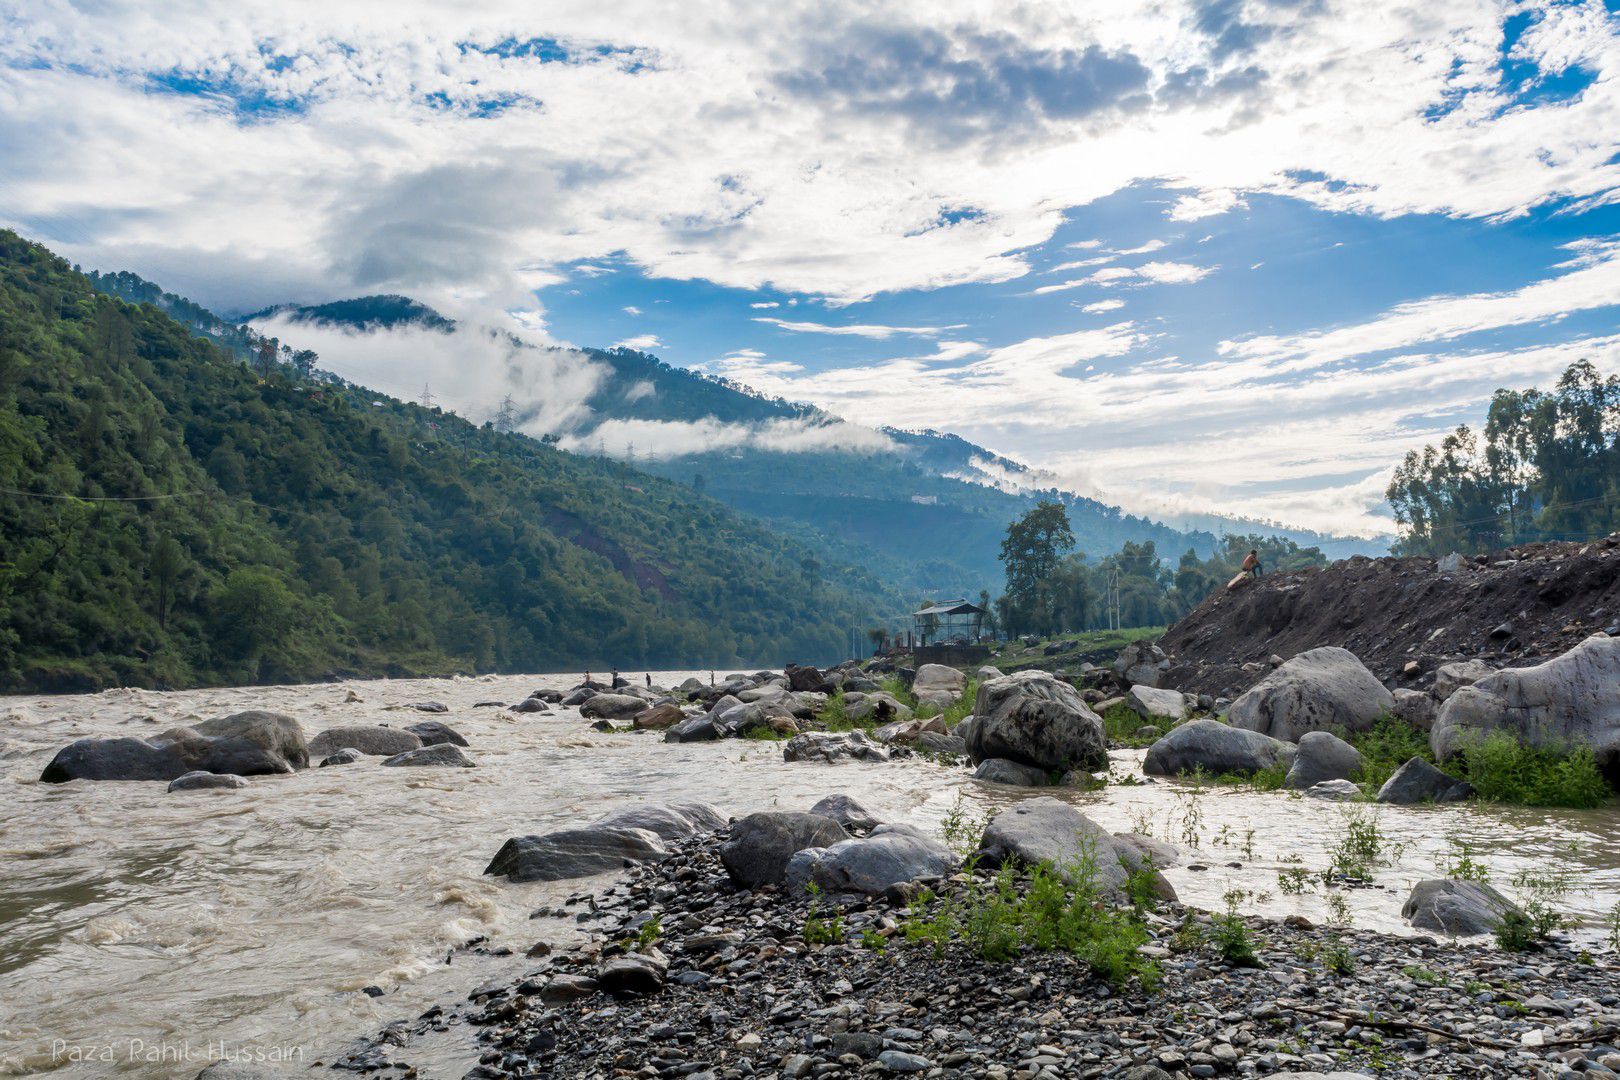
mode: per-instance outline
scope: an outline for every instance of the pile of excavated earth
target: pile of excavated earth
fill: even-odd
[[[1157,643],[1172,661],[1163,683],[1196,693],[1234,697],[1266,673],[1272,656],[1289,658],[1319,646],[1340,646],[1354,653],[1380,680],[1413,688],[1428,688],[1441,665],[1475,659],[1496,667],[1528,665],[1561,654],[1596,631],[1620,634],[1620,534],[1590,542],[1527,544],[1489,555],[1430,558],[1352,558],[1327,567],[1267,575],[1237,590],[1221,589],[1168,631]]]

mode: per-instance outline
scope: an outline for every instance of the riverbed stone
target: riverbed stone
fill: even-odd
[[[978,853],[981,866],[993,869],[1009,861],[1024,865],[1048,862],[1060,873],[1072,879],[1081,860],[1089,856],[1095,863],[1096,884],[1108,890],[1124,885],[1127,871],[1120,859],[1114,837],[1071,805],[1049,795],[1025,799],[994,816],[986,826]]]
[[[512,712],[521,714],[542,713],[549,713],[551,709],[547,702],[537,697],[529,697],[510,707]]]
[[[388,757],[421,747],[423,743],[419,736],[410,730],[379,725],[357,725],[333,728],[323,731],[310,741],[309,749],[312,754],[324,756],[345,748],[353,748],[366,755]]]
[[[615,721],[626,720],[647,709],[648,705],[645,699],[637,695],[628,693],[597,693],[579,706],[581,716],[588,719],[605,719]]]
[[[664,731],[665,742],[679,743],[717,740],[722,737],[722,731],[717,722],[715,715],[711,712],[682,720]]]
[[[1021,763],[1002,758],[988,758],[978,764],[973,775],[975,779],[987,782],[1013,786],[1030,787],[1046,786],[1049,782],[1049,774],[1043,770]]]
[[[1376,797],[1379,803],[1412,804],[1428,802],[1439,803],[1462,801],[1472,797],[1474,790],[1470,784],[1449,775],[1422,758],[1413,757],[1396,770],[1380,789]]]
[[[1598,632],[1564,654],[1535,666],[1504,669],[1454,692],[1441,708],[1430,735],[1430,745],[1439,760],[1450,758],[1475,741],[1501,731],[1523,744],[1545,749],[1589,748],[1611,780],[1620,780],[1620,639]]]
[[[1438,710],[1438,703],[1432,695],[1426,692],[1405,688],[1398,688],[1391,693],[1394,701],[1392,713],[1395,718],[1413,727],[1426,731],[1431,729]]]
[[[1157,687],[1171,665],[1167,654],[1156,644],[1149,642],[1134,642],[1121,649],[1114,662],[1113,669],[1127,684]]]
[[[848,830],[863,833],[868,832],[882,823],[881,819],[857,799],[847,794],[835,794],[824,797],[811,807],[810,813],[830,818]]]
[[[887,748],[869,738],[863,731],[856,730],[847,732],[805,732],[788,740],[783,751],[784,762],[816,762],[831,763],[847,760],[855,760],[880,762],[889,760],[890,754]]]
[[[955,735],[943,734],[932,731],[924,731],[918,736],[914,745],[916,749],[936,754],[953,757],[965,756],[967,752],[965,740]]]
[[[1363,795],[1362,789],[1352,781],[1344,779],[1333,779],[1320,782],[1303,791],[1306,797],[1328,801],[1346,802],[1356,800]]]
[[[1360,773],[1366,763],[1363,755],[1353,746],[1331,733],[1323,731],[1312,731],[1301,736],[1297,745],[1297,751],[1286,775],[1285,786],[1303,791],[1328,780],[1346,780]]]
[[[940,878],[955,871],[959,862],[947,847],[910,824],[879,824],[869,836],[851,838],[826,847],[812,847],[799,850],[792,855],[784,873],[784,883],[787,890],[803,889],[812,882],[828,894],[849,893],[880,895],[893,886],[915,881]]]
[[[849,720],[859,723],[870,720],[876,723],[912,720],[913,714],[911,708],[886,692],[879,691],[863,694],[857,698],[852,695],[845,695],[845,714]]]
[[[581,877],[623,868],[634,863],[664,858],[669,852],[663,838],[648,830],[588,827],[560,830],[545,834],[514,837],[505,842],[483,872],[487,875],[501,875],[514,882],[551,881]]]
[[[201,771],[193,771],[185,774],[170,782],[167,789],[170,792],[212,789],[237,789],[249,786],[248,781],[240,776],[232,774],[223,774]]]
[[[1280,761],[1291,763],[1296,750],[1293,745],[1255,731],[1231,727],[1218,721],[1205,719],[1188,722],[1168,732],[1148,749],[1142,767],[1145,774],[1173,776],[1201,769],[1212,774],[1251,773],[1267,769]]]
[[[665,730],[686,719],[680,707],[672,703],[665,703],[643,710],[632,717],[632,726],[638,730]]]
[[[689,801],[660,805],[640,805],[624,807],[609,813],[591,823],[591,827],[618,829],[643,829],[654,833],[665,840],[673,840],[723,828],[727,822],[727,817],[711,804],[695,801]]]
[[[1340,647],[1327,646],[1306,651],[1288,660],[1232,703],[1225,718],[1233,726],[1293,742],[1309,731],[1336,730],[1353,733],[1369,731],[1379,718],[1393,710],[1394,697],[1355,655]]]
[[[321,759],[318,765],[322,768],[356,763],[363,755],[355,748],[343,748]]]
[[[918,667],[912,686],[912,691],[920,703],[933,705],[942,709],[954,704],[967,689],[967,677],[955,668],[938,664],[923,664]]]
[[[470,745],[466,738],[449,726],[439,721],[426,721],[408,726],[405,730],[417,735],[423,746],[428,746],[446,743],[466,748]]]
[[[397,754],[382,761],[381,765],[387,767],[447,767],[470,768],[476,767],[477,763],[458,746],[451,743],[438,743]]]
[[[1086,706],[1077,689],[1047,672],[1029,670],[980,684],[973,714],[975,719],[966,742],[968,754],[975,763],[994,758],[1003,758],[1049,772],[1078,768],[1090,770],[1105,769],[1108,761],[1102,720]]]
[[[1161,720],[1180,721],[1186,714],[1186,700],[1180,692],[1141,685],[1132,687],[1125,696],[1125,703],[1145,721]]]
[[[1447,663],[1436,669],[1433,687],[1433,695],[1440,703],[1446,701],[1459,689],[1476,684],[1481,680],[1495,674],[1498,669],[1480,659]]]
[[[656,948],[650,947],[638,951],[624,953],[604,960],[596,972],[596,982],[600,991],[614,995],[654,993],[663,990],[669,966],[667,958]]]
[[[1445,933],[1452,936],[1468,936],[1493,932],[1507,913],[1518,912],[1517,907],[1497,890],[1487,883],[1468,880],[1428,879],[1419,882],[1413,887],[1402,909],[1402,915],[1413,927]]]
[[[781,811],[767,811],[750,814],[734,823],[727,839],[719,848],[720,859],[734,882],[747,889],[767,884],[779,884],[783,881],[788,863],[796,852],[813,847],[829,847],[849,838],[849,834],[833,819],[812,813]]]

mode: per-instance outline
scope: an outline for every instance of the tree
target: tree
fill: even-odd
[[[1008,527],[1006,538],[1002,542],[999,558],[1004,564],[1007,584],[1006,593],[1014,609],[1027,610],[1036,604],[1042,584],[1054,573],[1059,556],[1073,547],[1075,540],[1066,509],[1061,503],[1043,500]]]
[[[247,661],[253,669],[253,678],[258,677],[265,651],[292,628],[295,605],[293,594],[280,579],[265,571],[240,569],[231,572],[225,583],[214,594],[210,605],[215,619],[217,637],[231,652],[236,659]]]
[[[171,536],[163,535],[152,547],[148,562],[149,574],[156,590],[156,616],[160,629],[167,629],[167,619],[175,588],[184,566],[184,554],[180,545]]]

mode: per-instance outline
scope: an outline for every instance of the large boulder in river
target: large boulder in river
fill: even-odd
[[[712,805],[704,802],[691,801],[661,805],[640,805],[625,807],[611,812],[592,823],[592,828],[643,829],[654,833],[668,841],[722,828],[728,819]]]
[[[847,695],[845,699],[845,714],[848,719],[855,722],[872,721],[879,724],[894,721],[906,721],[912,719],[913,714],[911,709],[888,693],[880,692]]]
[[[1163,720],[1180,721],[1186,714],[1187,706],[1185,697],[1179,691],[1136,685],[1125,695],[1125,704],[1145,721]]]
[[[184,774],[169,783],[167,790],[171,792],[194,790],[206,790],[237,789],[247,787],[249,782],[239,775],[196,771]]]
[[[784,748],[783,757],[786,762],[809,761],[831,763],[843,760],[888,761],[890,756],[887,748],[869,738],[864,732],[858,730],[845,732],[807,732],[791,738]]]
[[[1144,774],[1170,776],[1202,770],[1211,774],[1252,773],[1269,768],[1280,761],[1291,763],[1296,747],[1258,732],[1231,727],[1214,720],[1195,720],[1171,730],[1149,748],[1143,762]]]
[[[1049,774],[1035,767],[1001,758],[989,758],[979,763],[973,774],[974,779],[1011,786],[1032,787],[1047,786],[1050,782]]]
[[[639,730],[665,730],[680,722],[686,718],[680,707],[672,703],[668,702],[651,707],[635,714],[632,719],[632,726]]]
[[[1299,740],[1295,757],[1286,775],[1285,786],[1304,791],[1324,781],[1346,780],[1360,773],[1365,764],[1365,758],[1356,748],[1329,732],[1317,731],[1305,733]]]
[[[1048,863],[1071,882],[1083,874],[1085,865],[1093,868],[1093,883],[1107,892],[1123,887],[1129,870],[1143,864],[1143,853],[1134,843],[1123,843],[1069,804],[1051,796],[1024,799],[993,817],[985,828],[978,855],[980,865],[992,869],[1010,861],[1026,865]]]
[[[620,869],[635,863],[661,859],[668,854],[668,847],[656,833],[643,829],[625,829],[589,826],[544,834],[514,837],[505,842],[483,873],[490,875],[502,875],[515,882],[564,880]]]
[[[955,703],[967,689],[967,678],[963,673],[953,667],[937,664],[923,664],[918,667],[912,686],[913,693],[920,703],[931,704],[943,709]]]
[[[65,782],[78,779],[102,781],[173,780],[194,771],[245,776],[286,774],[308,765],[310,751],[295,720],[275,713],[252,711],[204,722],[193,727],[176,727],[147,739],[128,737],[80,739],[59,751],[40,775],[43,782]]]
[[[423,746],[428,746],[447,743],[462,747],[466,747],[470,745],[464,736],[444,723],[437,721],[427,721],[407,726],[406,730],[417,735]],[[542,701],[540,706],[545,707]]]
[[[640,696],[627,693],[598,693],[579,705],[581,716],[588,719],[604,719],[615,721],[628,719],[649,708],[647,701]]]
[[[713,712],[685,719],[665,730],[664,737],[665,742],[679,743],[716,740],[722,737],[723,732]]]
[[[849,838],[844,828],[830,818],[811,813],[770,811],[750,814],[733,824],[728,838],[719,848],[720,858],[732,880],[741,887],[750,888],[783,882],[788,862],[796,852],[813,847],[829,847]]]
[[[835,794],[824,797],[811,807],[810,813],[831,818],[847,829],[865,833],[883,823],[874,813],[852,796],[845,794]]]
[[[1447,774],[1422,758],[1413,757],[1396,770],[1380,789],[1377,795],[1378,802],[1396,804],[1441,803],[1463,801],[1473,796],[1473,786]]]
[[[1393,709],[1394,697],[1353,654],[1342,648],[1327,646],[1306,651],[1287,661],[1232,703],[1226,716],[1230,725],[1292,742],[1309,731],[1336,730],[1353,733],[1370,730],[1379,718]]]
[[[411,750],[386,758],[380,765],[387,767],[446,767],[469,768],[476,767],[476,762],[463,752],[459,746],[451,743],[438,743]]]
[[[422,747],[423,743],[420,737],[410,730],[383,726],[346,726],[324,730],[309,743],[309,752],[319,757],[324,757],[345,748],[353,748],[364,754],[374,756],[392,756]]]
[[[1430,693],[1404,688],[1399,688],[1393,691],[1394,704],[1392,711],[1395,718],[1413,727],[1426,731],[1431,729],[1437,713],[1438,703]]]
[[[302,728],[292,716],[263,710],[248,710],[219,718],[202,721],[191,728],[196,734],[217,739],[240,740],[259,747],[284,760],[296,770],[309,766],[312,751],[306,743]]]
[[[941,843],[908,824],[882,824],[875,827],[870,836],[844,840],[827,847],[813,847],[800,850],[792,855],[785,871],[785,886],[789,891],[801,890],[812,882],[826,893],[858,893],[880,895],[893,886],[923,879],[936,879],[955,872],[959,864],[954,855]]]
[[[1446,760],[1474,741],[1500,731],[1522,744],[1548,749],[1589,748],[1610,778],[1620,778],[1620,640],[1599,632],[1562,655],[1535,666],[1504,669],[1455,691],[1441,708],[1430,734],[1430,744],[1437,758]]]
[[[822,690],[827,680],[823,673],[814,666],[803,666],[789,664],[784,672],[788,685],[792,690],[810,692]]]
[[[1456,936],[1469,936],[1493,932],[1507,914],[1518,911],[1515,905],[1494,888],[1485,883],[1468,880],[1427,879],[1416,883],[1402,909],[1402,916],[1415,927]]]
[[[974,710],[975,721],[966,740],[969,757],[976,763],[992,758],[1003,758],[1050,772],[1075,768],[1095,770],[1108,766],[1103,721],[1086,706],[1078,690],[1044,671],[1029,670],[980,684]]]

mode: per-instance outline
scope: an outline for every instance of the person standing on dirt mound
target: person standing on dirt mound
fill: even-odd
[[[1257,580],[1262,576],[1262,570],[1257,550],[1251,550],[1245,558],[1242,564],[1242,570]]]

